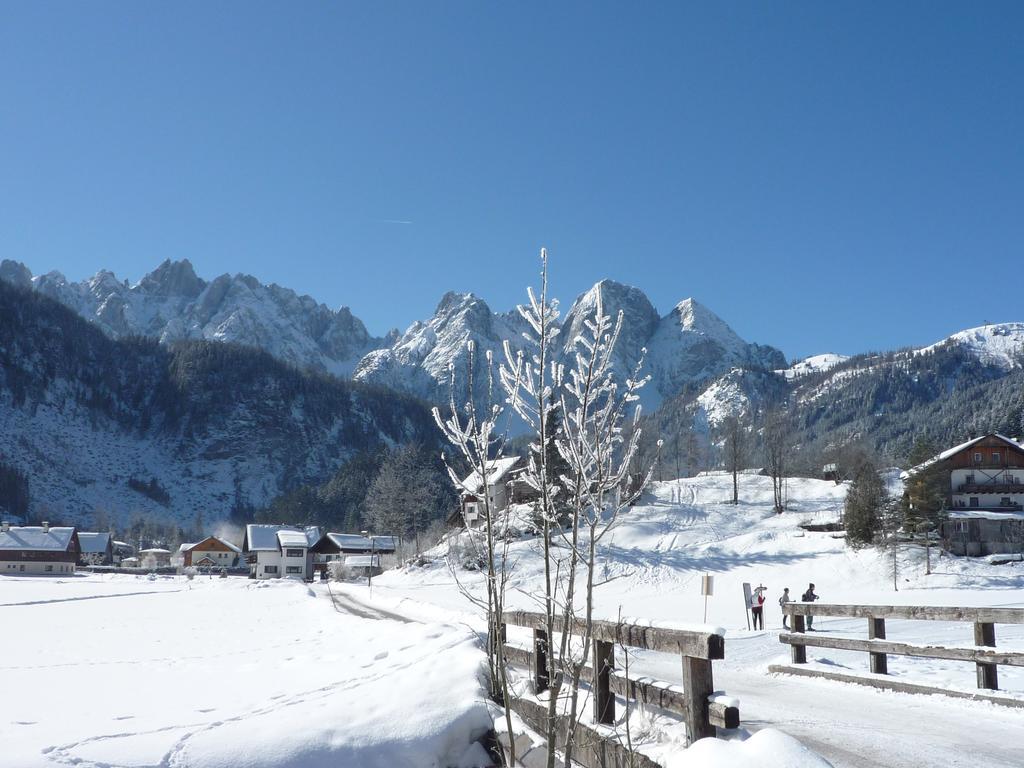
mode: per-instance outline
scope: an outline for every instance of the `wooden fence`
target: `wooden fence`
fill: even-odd
[[[591,627],[593,662],[584,669],[591,682],[594,723],[610,727],[615,721],[616,694],[624,698],[652,705],[679,715],[685,721],[690,741],[716,734],[716,728],[738,728],[740,719],[738,707],[727,705],[714,695],[712,661],[724,659],[724,636],[720,634],[668,629],[640,625],[595,620]],[[532,629],[533,648],[527,649],[506,643],[506,659],[530,669],[535,691],[539,693],[549,688],[548,655],[551,651],[544,614],[512,610],[503,614],[502,632],[509,625]],[[656,768],[656,763],[638,753],[629,754],[621,742],[598,728],[577,724],[576,761],[593,768],[630,765],[639,768]],[[646,678],[629,678],[614,668],[616,645],[681,655],[682,664],[682,687]],[[515,698],[509,705],[535,730],[544,734],[547,715],[546,706],[531,700]],[[561,715],[555,725],[560,749],[570,724],[567,716]],[[577,619],[572,629],[575,636],[582,636],[585,624]]]
[[[792,631],[780,635],[780,642],[791,645],[791,664],[798,665],[807,663],[807,647],[814,647],[867,652],[871,674],[888,675],[888,655],[973,662],[976,666],[977,688],[985,690],[998,690],[998,665],[1024,666],[1024,652],[996,650],[995,624],[1024,624],[1024,609],[869,605],[848,605],[789,603],[783,609],[790,618]],[[973,623],[974,647],[933,646],[886,640],[886,619]],[[937,693],[964,698],[981,699],[1024,708],[1024,701],[910,683],[866,678],[823,670],[774,665],[769,671],[822,677],[912,693]],[[863,618],[867,620],[868,640],[805,634],[805,618],[809,614],[818,617]]]

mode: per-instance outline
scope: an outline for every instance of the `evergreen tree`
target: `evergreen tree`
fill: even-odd
[[[863,546],[873,542],[877,533],[886,498],[884,485],[876,469],[872,463],[865,461],[857,469],[846,498],[844,512],[847,538],[852,546]]]

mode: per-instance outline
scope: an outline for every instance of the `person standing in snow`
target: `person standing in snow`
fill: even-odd
[[[812,602],[818,600],[819,596],[814,591],[815,587],[814,583],[810,583],[808,588],[802,596],[802,602]],[[813,615],[808,614],[806,618],[806,625],[807,631],[814,631],[812,627],[813,621]]]
[[[783,629],[789,630],[789,627],[787,623],[787,615],[785,612],[785,605],[792,601],[789,594],[789,589],[787,586],[778,601],[782,614]]]
[[[761,630],[764,630],[763,613],[763,605],[765,601],[764,592],[766,588],[762,585],[759,585],[751,596],[750,603],[750,607],[753,618],[753,627],[756,631],[759,621]]]

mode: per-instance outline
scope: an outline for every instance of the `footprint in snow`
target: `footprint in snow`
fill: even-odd
[[[134,716],[128,715],[124,716],[120,716],[112,718],[116,721],[122,721],[127,720],[134,719]]]
[[[37,724],[37,721],[12,721],[12,725],[19,725],[26,726],[33,725]]]
[[[374,657],[374,660],[380,660],[388,657],[389,653],[388,651],[383,651],[379,653]]]

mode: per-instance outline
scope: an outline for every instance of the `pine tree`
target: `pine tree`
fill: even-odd
[[[846,498],[845,507],[845,520],[847,539],[854,546],[864,546],[873,542],[879,529],[880,519],[886,499],[885,488],[873,464],[865,460],[857,469]]]

